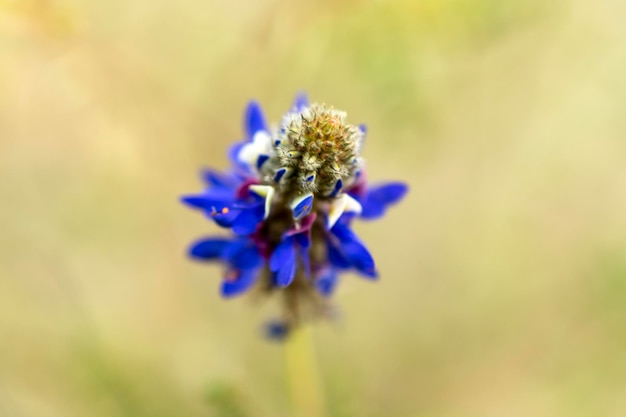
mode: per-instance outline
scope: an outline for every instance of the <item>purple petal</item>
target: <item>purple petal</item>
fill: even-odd
[[[301,220],[299,227],[294,226],[286,231],[284,236],[295,236],[301,234],[305,234],[309,236],[311,228],[315,221],[317,217],[317,213],[313,212]]]
[[[268,131],[267,125],[265,119],[263,112],[259,103],[253,100],[249,102],[246,110],[245,121],[245,127],[248,139],[252,139],[255,133],[263,130]]]
[[[224,297],[231,297],[239,295],[243,293],[247,290],[256,282],[259,270],[255,269],[245,270],[233,271],[236,275],[235,279],[226,279],[222,284],[221,292]]]

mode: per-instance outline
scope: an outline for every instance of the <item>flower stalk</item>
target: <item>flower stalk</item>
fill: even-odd
[[[290,338],[286,341],[284,349],[285,355],[286,371],[292,399],[293,417],[322,417],[326,416],[323,387],[317,364],[314,346],[313,333],[310,325],[303,325],[292,332]]]

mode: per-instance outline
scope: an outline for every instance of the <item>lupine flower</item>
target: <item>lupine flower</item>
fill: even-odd
[[[207,187],[203,192],[182,197],[183,203],[202,212],[217,224],[231,232],[227,237],[207,237],[194,242],[189,249],[190,257],[200,261],[218,261],[224,264],[225,270],[220,293],[225,297],[237,296],[253,288],[282,294],[285,306],[283,318],[268,325],[267,334],[281,339],[303,319],[326,313],[328,309],[324,300],[335,291],[340,273],[351,270],[366,278],[375,279],[378,275],[373,256],[350,227],[355,219],[375,219],[381,217],[389,206],[401,200],[408,190],[404,183],[394,182],[371,186],[367,184],[363,160],[360,155],[366,131],[365,127],[346,123],[346,113],[322,104],[309,104],[305,95],[299,95],[290,111],[286,113],[277,129],[270,128],[259,105],[253,101],[247,107],[244,119],[246,138],[232,146],[229,153],[232,167],[225,173],[206,169],[202,175]]]

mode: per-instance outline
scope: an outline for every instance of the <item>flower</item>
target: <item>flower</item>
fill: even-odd
[[[363,125],[357,126],[346,123],[346,113],[322,104],[310,104],[303,94],[297,96],[292,109],[286,113],[277,129],[270,129],[259,103],[252,101],[247,107],[244,119],[246,138],[232,146],[229,153],[231,166],[227,172],[206,169],[202,175],[207,187],[202,193],[182,196],[182,202],[192,208],[200,211],[219,226],[231,230],[229,237],[207,237],[194,242],[189,249],[190,256],[197,261],[218,261],[226,267],[220,291],[224,297],[234,297],[256,287],[268,293],[280,293],[285,301],[284,317],[267,325],[267,335],[277,338],[286,336],[291,328],[304,319],[328,312],[327,303],[323,301],[334,292],[341,272],[351,270],[368,279],[376,279],[378,275],[373,256],[351,228],[354,219],[372,220],[383,216],[388,207],[399,202],[407,192],[406,184],[399,182],[367,185],[363,160],[360,155],[366,131]]]

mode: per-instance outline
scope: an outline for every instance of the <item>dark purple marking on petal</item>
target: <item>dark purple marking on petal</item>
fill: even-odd
[[[256,164],[257,169],[261,169],[263,165],[270,157],[267,155],[261,154],[263,155],[259,155]]]
[[[245,200],[250,194],[249,189],[250,185],[255,185],[260,183],[260,180],[251,178],[246,180],[240,184],[235,193],[235,198],[242,200]]]
[[[281,168],[277,170],[275,174],[274,179],[275,182],[279,182],[283,176],[284,176],[287,171],[287,168]]]
[[[285,236],[293,236],[302,233],[309,232],[317,217],[317,212],[313,212],[307,216],[302,219],[299,224],[291,228],[286,232],[285,231]]]
[[[343,182],[340,178],[335,184],[335,185],[332,192],[330,193],[330,197],[336,197],[343,187]]]

